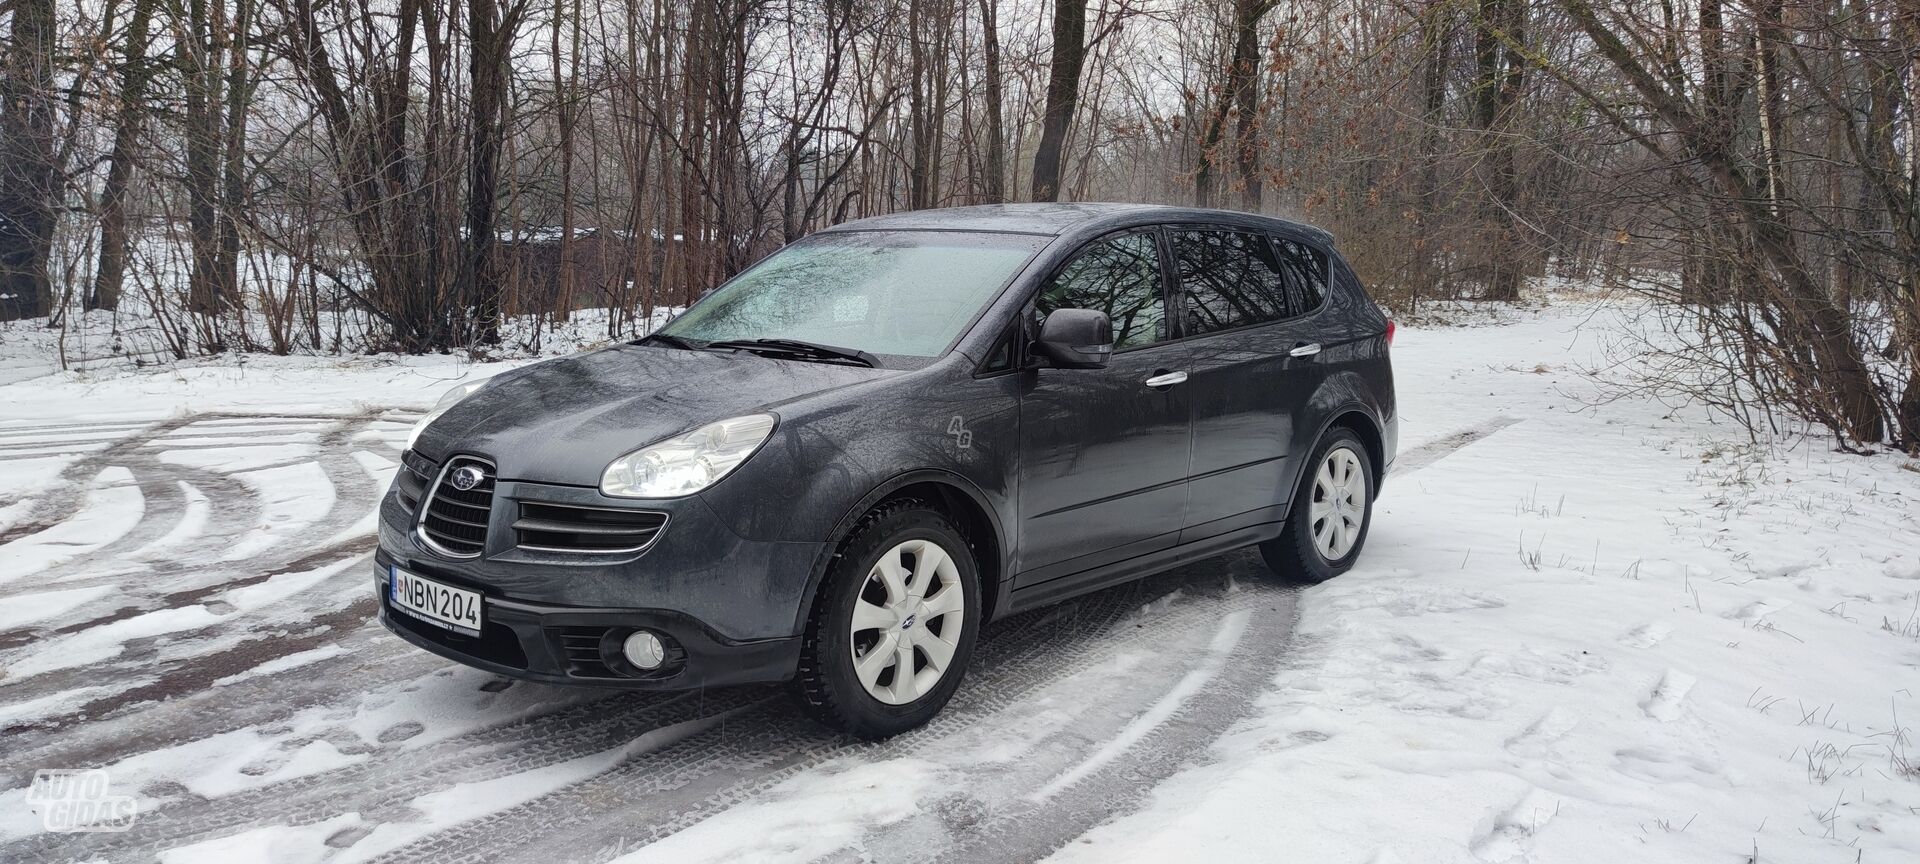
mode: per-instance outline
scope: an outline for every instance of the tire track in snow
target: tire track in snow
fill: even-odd
[[[1241,611],[1231,614],[1224,620],[1200,666],[1181,678],[1160,700],[1130,723],[1116,736],[1104,743],[1084,760],[1027,797],[1031,802],[1042,803],[1105,767],[1182,710],[1195,693],[1215,677],[1247,629],[1249,613]]]
[[[1388,475],[1389,479],[1427,466],[1467,446],[1515,424],[1522,422],[1521,418],[1499,416],[1463,430],[1445,436],[1399,453],[1393,464],[1394,471]]]
[[[352,523],[377,501],[379,492],[347,453],[328,453],[325,445],[350,441],[353,435],[381,417],[381,411],[368,411],[356,415],[272,418],[226,413],[187,415],[147,424],[102,450],[81,457],[63,471],[60,484],[32,498],[38,505],[0,544],[21,540],[71,519],[99,472],[117,466],[134,473],[135,483],[149,504],[136,524],[114,542],[46,568],[35,582],[59,581],[62,587],[116,585],[136,590],[169,577],[206,571],[205,563],[174,558],[146,564],[146,579],[129,581],[124,573],[85,575],[105,567],[119,569],[147,547],[168,536],[184,517],[184,496],[176,481],[183,481],[199,490],[212,510],[197,540],[202,545],[233,540],[258,525],[264,506],[257,491],[232,475],[262,469],[255,467],[229,472],[162,459],[165,453],[175,450],[168,439],[188,427],[233,420],[282,419],[292,430],[326,425],[317,454],[290,464],[317,462],[335,489],[334,511],[353,508],[350,518],[336,519],[341,529]],[[232,438],[214,449],[243,451],[264,445],[250,440],[246,431],[216,433]],[[38,591],[40,586],[15,584],[0,588],[0,598]],[[248,562],[268,569],[280,562],[269,557]],[[277,555],[298,556],[302,550],[273,550]],[[352,497],[341,494],[340,484],[347,484]]]
[[[1,670],[58,641],[149,613],[210,603],[208,609],[224,617],[234,610],[217,595],[265,583],[275,577],[342,564],[364,556],[375,543],[371,530],[353,531],[377,505],[382,489],[352,452],[393,452],[371,429],[390,420],[390,412],[375,410],[353,415],[274,418],[240,414],[199,414],[130,427],[138,431],[67,467],[64,484],[44,495],[38,518],[85,496],[78,491],[106,468],[127,468],[146,499],[142,517],[117,539],[0,591],[0,600],[44,591],[110,587],[115,591],[58,617],[0,632]],[[317,600],[322,607],[306,620],[261,620],[236,614],[205,626],[128,639],[112,659],[10,681],[0,676],[0,702],[17,704],[83,687],[118,686],[120,694],[69,708],[61,716],[36,718],[35,726],[58,729],[62,720],[120,710],[140,701],[175,698],[204,683],[203,671],[265,662],[338,637],[324,631],[350,622],[321,623],[338,614],[340,587],[361,584],[363,574],[350,567],[275,602],[305,608]],[[226,548],[262,527],[265,506],[255,488],[231,475],[262,468],[244,463],[232,473],[163,458],[178,449],[174,439],[233,438],[225,447],[243,452],[260,445],[253,433],[274,427],[313,437],[314,454],[290,464],[315,464],[330,488],[331,504],[317,519],[243,561],[207,562],[201,550]],[[204,501],[204,525],[187,525],[186,484]],[[172,650],[156,661],[155,646],[203,643],[219,646],[202,656]],[[29,427],[0,431],[26,441],[50,437]],[[318,550],[304,544],[315,537],[346,537]],[[8,734],[18,743],[25,733],[18,724]],[[350,623],[365,621],[365,610]]]
[[[612,851],[645,847],[757,798],[783,782],[841,758],[869,761],[908,757],[955,736],[972,733],[1040,691],[1109,663],[1123,653],[1157,649],[1177,656],[1206,644],[1218,625],[1222,605],[1260,607],[1260,614],[1283,630],[1292,625],[1292,592],[1272,586],[1233,590],[1216,568],[1199,564],[1011,619],[1012,630],[988,629],[956,699],[926,726],[876,745],[835,735],[810,722],[783,698],[727,731],[759,743],[720,760],[707,757],[707,749],[722,742],[696,738],[664,757],[692,758],[703,765],[696,773],[635,762],[494,816],[467,823],[381,860],[490,858],[531,861],[603,861]],[[1076,752],[1095,743],[1059,729],[1052,739]],[[1175,600],[1153,615],[1140,615],[1141,606]],[[1185,600],[1178,595],[1197,592],[1204,596]]]
[[[486,818],[421,838],[392,855],[422,854],[440,861],[499,848],[508,836],[531,858],[563,853],[570,861],[618,843],[638,823],[663,836],[750,797],[759,789],[839,755],[872,747],[827,732],[799,715],[777,688],[741,688],[672,696],[627,693],[411,750],[398,746],[354,767],[218,799],[173,801],[125,835],[49,835],[0,849],[0,859],[17,854],[40,861],[102,857],[143,860],[162,850],[266,823],[310,824],[347,811],[403,823],[412,801],[461,783],[477,783],[536,770],[618,747],[651,730],[743,708],[727,722],[621,764],[610,771]],[[1205,602],[1189,602],[1139,628],[1135,609],[1183,585],[1175,576],[1118,589],[995,625],[992,641],[983,642],[961,699],[929,728],[897,740],[896,747],[967,729],[980,712],[1004,708],[1059,677],[1150,642],[1165,642],[1184,630],[1206,637],[1218,613]],[[393,652],[405,647],[382,633],[379,647]],[[567,852],[527,850],[554,844],[565,845]]]
[[[121,466],[134,473],[137,485],[151,505],[127,534],[101,548],[51,566],[35,583],[58,582],[61,588],[113,585],[135,593],[164,587],[169,577],[222,576],[238,579],[312,556],[314,549],[303,544],[314,537],[333,537],[353,527],[375,508],[384,489],[352,455],[353,450],[368,450],[391,462],[398,457],[385,443],[353,440],[385,417],[383,412],[371,411],[356,415],[297,418],[304,431],[318,431],[313,454],[303,458],[242,467],[227,472],[163,459],[165,453],[178,451],[166,441],[169,433],[222,418],[260,419],[245,415],[193,415],[148,426],[140,435],[118,441],[106,451],[86,457],[65,470],[63,485],[36,498],[45,503],[28,520],[38,532],[70,518],[85,488],[102,469]],[[179,554],[185,550],[170,547],[144,563],[143,579],[129,579],[124,572],[87,576],[103,567],[120,568],[129,560],[142,561],[144,551],[163,539],[173,540],[169,547],[191,541],[200,547],[230,543],[261,527],[264,505],[257,490],[234,475],[308,464],[316,464],[334,495],[327,511],[302,529],[300,538],[288,538],[244,562],[210,562]],[[211,511],[200,533],[194,538],[169,538],[184,516],[181,481],[195,488],[204,496]],[[44,590],[43,584],[17,584],[0,588],[0,599]],[[239,450],[266,446],[241,437],[216,449]]]

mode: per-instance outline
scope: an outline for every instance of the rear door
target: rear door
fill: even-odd
[[[1186,346],[1193,434],[1186,525],[1179,542],[1188,542],[1283,518],[1295,461],[1308,454],[1291,452],[1295,421],[1325,375],[1318,357],[1315,314],[1324,304],[1329,263],[1326,255],[1308,244],[1248,229],[1205,226],[1174,226],[1167,229],[1175,279],[1174,305]]]
[[[1020,560],[1015,588],[1025,588],[1115,561],[1173,546],[1184,524],[1190,443],[1188,390],[1180,385],[1149,385],[1148,380],[1178,371],[1184,347],[1171,341],[1159,246],[1154,229],[1118,233],[1092,241],[1043,283],[1031,310],[1030,332],[1037,333],[1044,316],[1056,308],[1089,308],[1106,312],[1113,324],[1116,348],[1106,369],[1040,369],[1033,373],[1021,397]]]

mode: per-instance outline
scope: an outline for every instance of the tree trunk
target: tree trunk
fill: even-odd
[[[1074,112],[1085,55],[1086,0],[1054,0],[1053,37],[1048,87],[1042,121],[1042,134],[1037,148],[1032,178],[1032,197],[1034,201],[1049,202],[1058,200],[1065,140]]]
[[[1780,18],[1782,13],[1780,0],[1762,0],[1757,9],[1757,26],[1753,42],[1753,56],[1757,94],[1763,188],[1768,206],[1776,218],[1781,217],[1780,204],[1784,196],[1783,184],[1784,170],[1781,151],[1783,102],[1779,66],[1779,43],[1785,38]]]
[[[1003,114],[1002,74],[997,19],[997,0],[978,0],[982,18],[985,85],[984,123],[986,128],[985,180],[984,191],[987,200],[996,203],[1007,201],[1006,186],[1006,138]]]
[[[1231,109],[1231,101],[1225,92],[1216,95],[1201,129],[1195,175],[1195,202],[1198,207],[1214,207],[1218,204],[1217,181],[1214,166],[1220,144],[1223,140],[1227,117]]]
[[[107,174],[102,189],[100,222],[101,244],[93,286],[84,301],[84,309],[117,310],[123,289],[125,266],[129,243],[125,198],[135,165],[139,135],[145,120],[147,86],[151,76],[146,55],[150,37],[151,17],[156,0],[135,0],[127,35],[123,44],[118,112]]]
[[[501,22],[494,0],[470,0],[468,26],[470,35],[469,68],[472,119],[469,146],[467,204],[465,221],[467,254],[464,269],[466,303],[473,313],[473,341],[483,344],[496,344],[500,341],[501,305],[499,278],[495,259],[499,156],[502,146],[506,56],[513,40],[513,22]]]
[[[947,31],[951,20],[945,9],[929,7],[934,0],[911,0],[908,10],[909,102],[911,146],[908,185],[908,209],[917,210],[933,207],[938,198],[938,149],[942,121],[945,114],[943,78],[945,65],[939,58],[944,54],[944,39],[939,36]]]
[[[253,0],[234,0],[234,8],[227,50],[226,102],[224,128],[221,205],[216,212],[216,227],[219,240],[215,274],[221,297],[238,306],[244,304],[238,281],[240,240],[238,215],[246,212],[249,183],[245,158],[247,117],[252,102],[247,55],[247,36],[251,28]]]
[[[0,321],[48,316],[53,302],[49,273],[56,204],[62,185],[54,147],[54,79],[53,72],[55,37],[54,0],[14,0],[4,67],[0,72],[0,192]]]
[[[1236,162],[1241,189],[1242,209],[1251,212],[1260,212],[1263,202],[1263,183],[1260,174],[1260,157],[1262,150],[1260,111],[1262,62],[1258,30],[1260,21],[1269,7],[1268,0],[1238,0],[1236,7],[1234,62],[1230,76],[1231,91],[1237,104],[1236,145]]]
[[[216,22],[208,0],[189,0],[187,7],[187,37],[180,45],[185,95],[184,138],[189,206],[188,218],[191,265],[188,290],[188,309],[201,316],[218,316],[223,304],[219,276],[219,241],[216,217],[221,186],[220,163],[220,118],[225,108],[221,95],[222,78],[218,54],[220,22]],[[209,329],[210,342],[218,342],[216,321]]]
[[[1417,198],[1413,219],[1414,244],[1409,303],[1411,311],[1421,293],[1433,295],[1437,288],[1436,248],[1430,235],[1429,220],[1438,212],[1440,191],[1439,164],[1452,26],[1451,3],[1433,1],[1422,21],[1422,45],[1425,52],[1422,73],[1422,126],[1419,141],[1419,162]]]
[[[1247,186],[1257,168],[1257,142],[1252,140],[1256,126],[1257,91],[1259,68],[1257,24],[1267,8],[1265,0],[1235,0],[1232,27],[1232,46],[1221,74],[1219,91],[1215,94],[1206,122],[1202,125],[1195,171],[1195,199],[1199,207],[1212,207],[1221,204],[1215,165],[1226,158],[1220,151],[1226,136],[1227,120],[1237,107],[1240,115],[1236,124],[1236,146],[1233,160],[1243,185],[1243,197],[1253,202],[1257,210],[1258,188]]]
[[[1907,194],[1905,212],[1891,214],[1897,219],[1904,215],[1905,228],[1897,234],[1905,239],[1905,264],[1897,286],[1906,310],[1905,340],[1908,374],[1897,410],[1904,443],[1910,452],[1920,453],[1920,0],[1900,0],[1896,25],[1900,40],[1909,49],[1908,68],[1905,87],[1907,152],[1905,164],[1889,174],[1896,176],[1905,175]]]
[[[1527,6],[1524,0],[1479,0],[1480,34],[1476,48],[1477,78],[1476,120],[1482,136],[1486,170],[1486,186],[1492,209],[1488,217],[1495,229],[1487,250],[1486,300],[1510,302],[1518,301],[1527,266],[1521,249],[1516,151],[1514,124],[1524,87],[1525,59],[1509,42],[1524,44]]]
[[[576,269],[574,260],[575,196],[573,183],[574,163],[574,104],[579,67],[580,41],[579,7],[577,1],[571,11],[570,62],[567,76],[563,78],[561,35],[566,15],[554,14],[551,31],[552,79],[559,139],[561,234],[559,242],[557,299],[551,312],[554,321],[568,320],[575,305]]]

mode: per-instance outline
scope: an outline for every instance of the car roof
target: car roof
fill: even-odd
[[[1145,204],[1083,202],[1079,203],[1029,203],[982,205],[899,212],[855,220],[825,229],[829,232],[893,230],[939,230],[984,231],[1052,235],[1098,233],[1104,230],[1171,222],[1212,222],[1247,225],[1255,224],[1310,236],[1331,244],[1331,235],[1320,228],[1279,218],[1225,210]]]

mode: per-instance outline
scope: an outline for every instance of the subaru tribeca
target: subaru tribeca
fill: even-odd
[[[381,621],[407,642],[468,665],[534,681],[666,690],[791,680],[801,701],[824,722],[863,737],[884,737],[924,724],[956,691],[983,622],[1252,545],[1282,578],[1315,583],[1350,569],[1366,541],[1372,503],[1395,452],[1397,429],[1389,351],[1393,331],[1322,230],[1234,212],[1130,205],[1052,204],[977,207],[905,213],[846,223],[795,242],[726,283],[646,338],[520,368],[449,392],[417,425],[380,514],[377,583]]]

